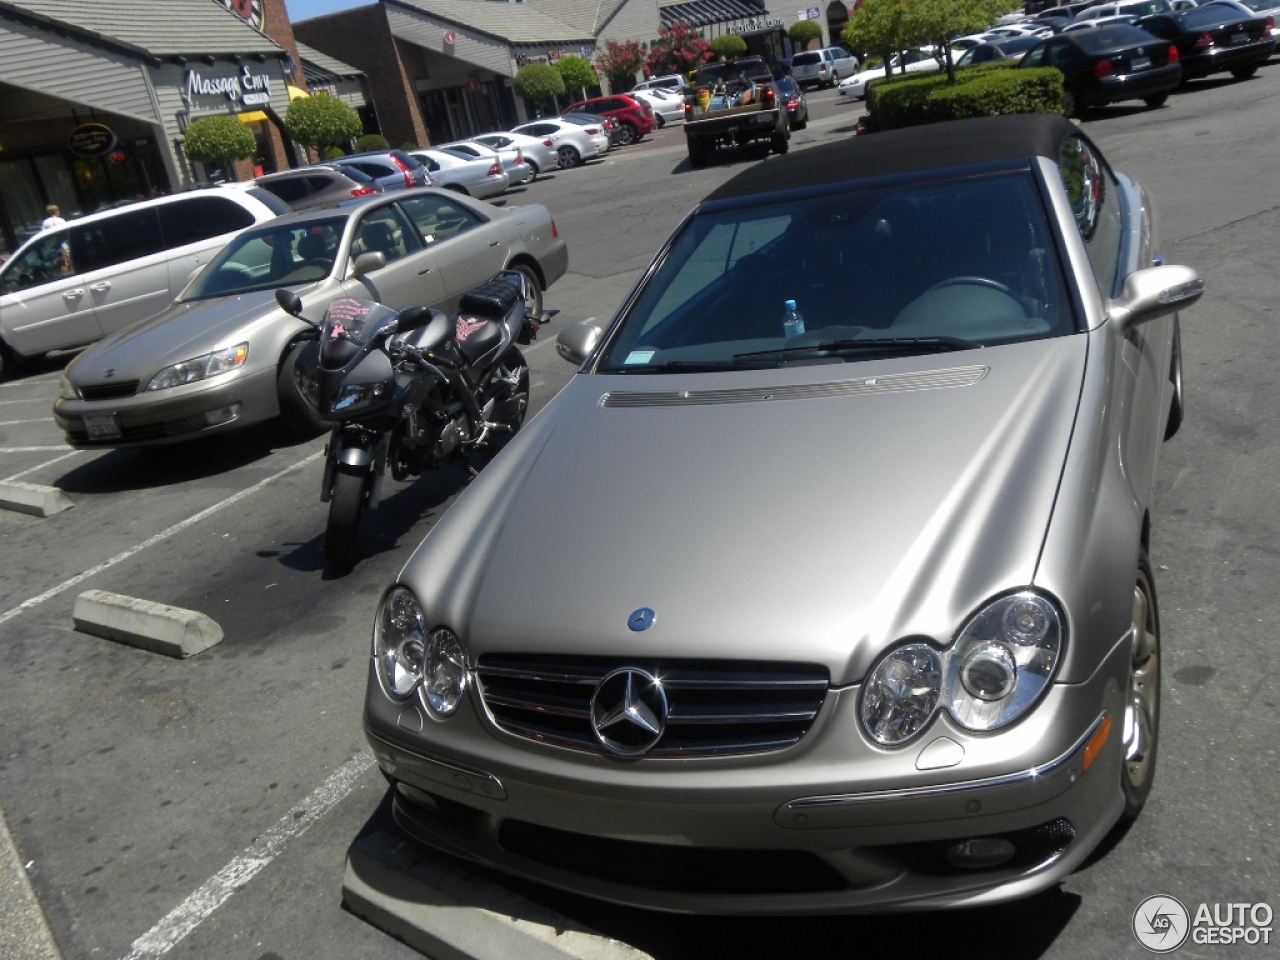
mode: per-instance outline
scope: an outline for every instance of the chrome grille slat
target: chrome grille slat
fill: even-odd
[[[541,743],[598,754],[611,754],[596,738],[590,722],[590,706],[597,684],[614,670],[624,666],[642,669],[659,679],[667,693],[669,711],[663,735],[645,757],[714,757],[757,753],[792,746],[806,734],[822,707],[828,686],[828,671],[819,665],[738,661],[675,660],[485,654],[476,666],[477,686],[491,720],[505,732]]]

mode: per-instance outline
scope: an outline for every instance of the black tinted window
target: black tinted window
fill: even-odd
[[[1221,23],[1231,22],[1247,18],[1244,13],[1234,8],[1218,4],[1210,4],[1178,14],[1177,18],[1182,27],[1187,30],[1210,26]]]
[[[75,225],[71,229],[71,250],[79,272],[89,272],[162,252],[164,248],[155,206],[124,211],[91,223]]]
[[[255,222],[253,216],[241,206],[226,198],[214,196],[196,196],[159,206],[160,222],[166,246],[171,248],[210,239],[244,229]]]
[[[25,249],[6,264],[3,275],[3,290],[9,292],[30,288],[74,275],[76,271],[68,244],[68,230],[42,234]]]
[[[315,190],[307,177],[291,177],[263,182],[259,183],[263,189],[267,190],[287,203],[294,203],[312,194]]]
[[[1084,241],[1100,290],[1109,297],[1115,285],[1122,221],[1119,205],[1118,187],[1105,164],[1092,146],[1079,137],[1073,136],[1065,141],[1060,154],[1060,174],[1081,235]]]
[[[1074,42],[1086,52],[1097,53],[1138,44],[1149,43],[1156,39],[1140,28],[1124,25],[1117,25],[1075,32],[1071,35]]]
[[[819,55],[815,52],[796,54],[792,60],[793,66],[813,65],[819,62]]]
[[[292,211],[284,202],[270,193],[258,187],[250,187],[245,192],[249,196],[266,206],[274,215],[279,216],[287,215]]]

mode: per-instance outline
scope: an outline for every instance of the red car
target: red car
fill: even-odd
[[[656,119],[650,106],[627,95],[617,95],[590,99],[577,102],[568,106],[562,113],[584,112],[613,119],[619,126],[618,142],[622,145],[634,143],[651,132],[656,128]]]

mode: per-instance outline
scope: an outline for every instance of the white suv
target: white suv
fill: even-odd
[[[259,188],[230,185],[137,202],[88,215],[32,237],[0,268],[0,380],[9,374],[14,363],[52,350],[85,345],[162,311],[186,285],[193,272],[211,258],[236,233],[255,224],[292,211],[282,201]]]

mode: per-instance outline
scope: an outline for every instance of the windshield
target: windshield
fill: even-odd
[[[1113,50],[1124,46],[1159,42],[1153,36],[1140,28],[1122,25],[1099,27],[1091,31],[1082,31],[1072,35],[1072,39],[1086,52],[1093,53]]]
[[[231,241],[194,280],[179,299],[187,301],[234,295],[257,290],[314,282],[329,276],[333,270],[338,246],[347,220],[344,216],[298,223],[274,225],[243,233]]]
[[[367,345],[381,328],[396,318],[399,312],[376,302],[352,298],[342,298],[331,301],[326,312],[322,332],[322,342],[327,346],[334,342],[346,341],[360,347]]]
[[[684,229],[602,354],[599,372],[653,372],[681,366],[751,365],[739,355],[822,343],[868,341],[898,344],[900,353],[919,352],[930,338],[974,346],[1048,337],[1075,331],[1043,206],[1030,173],[1019,173],[849,191],[839,194],[699,215]],[[799,317],[799,328],[785,306],[794,299]]]

